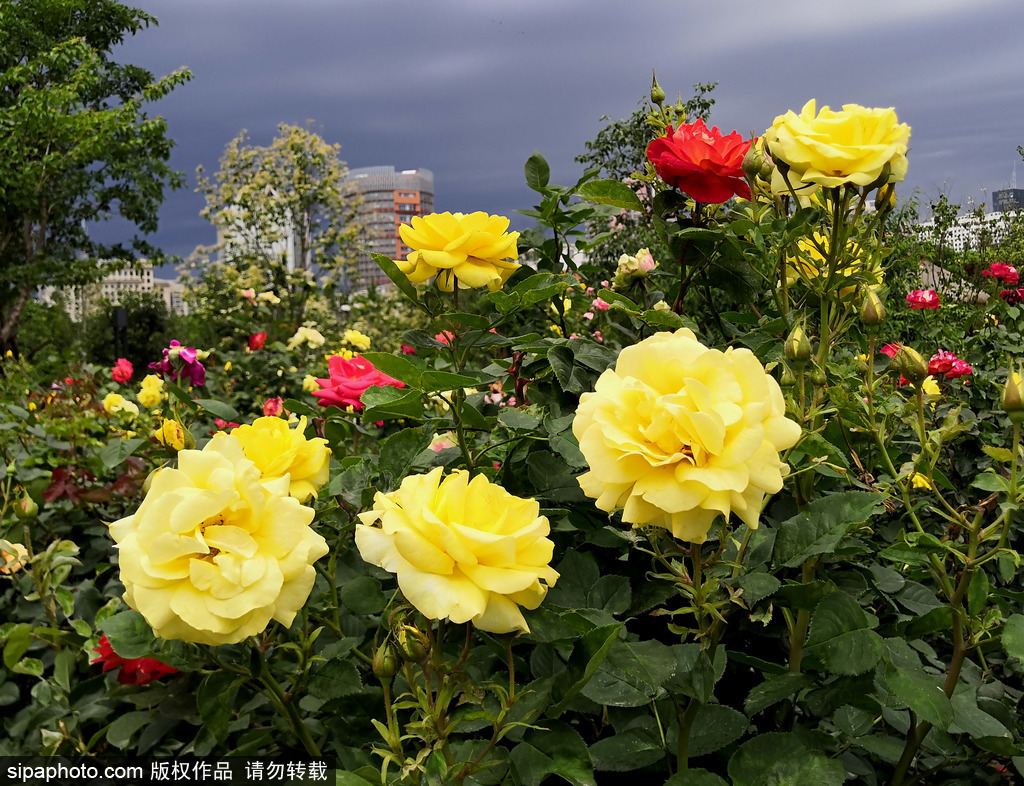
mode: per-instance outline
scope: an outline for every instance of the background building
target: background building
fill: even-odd
[[[1024,189],[1011,188],[1007,189],[992,191],[992,203],[993,211],[998,212],[1007,212],[1020,210],[1024,209]]]
[[[370,252],[382,254],[396,260],[405,258],[411,250],[401,241],[398,228],[402,223],[409,224],[413,216],[424,215],[433,212],[434,192],[432,171],[425,169],[417,169],[397,171],[393,166],[375,166],[349,170],[348,180],[356,185],[363,199],[356,219],[366,228],[356,241],[360,246]],[[391,282],[368,254],[361,254],[358,262],[357,281],[352,282],[352,289],[366,289],[371,282],[377,285],[385,285]]]
[[[184,297],[184,286],[180,281],[154,278],[153,267],[149,262],[141,261],[134,265],[111,273],[98,282],[84,286],[59,289],[51,286],[40,288],[37,298],[42,304],[51,305],[60,301],[73,321],[80,322],[91,307],[102,297],[117,305],[123,292],[143,292],[160,294],[170,312],[184,315],[188,313],[188,307]]]

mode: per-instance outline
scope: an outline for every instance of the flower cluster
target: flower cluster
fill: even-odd
[[[143,380],[137,397],[140,404],[147,409],[153,409],[159,406],[166,395],[163,390],[163,381],[159,376],[151,374],[146,376]]]
[[[636,525],[655,525],[671,530],[675,537],[697,543],[703,542],[715,518],[736,513],[750,528],[757,528],[765,496],[779,491],[788,468],[780,459],[779,452],[796,444],[802,430],[786,416],[782,391],[750,350],[731,348],[723,352],[705,347],[688,328],[671,333],[659,333],[622,351],[614,368],[603,372],[593,393],[583,393],[572,428],[590,469],[578,478],[581,488],[606,512],[621,508],[623,521]]]
[[[928,364],[928,374],[935,376],[943,374],[949,379],[955,379],[973,374],[973,367],[967,362],[960,359],[953,353],[941,350],[932,356]]]
[[[266,480],[255,463],[247,457],[241,441],[233,434],[217,433],[203,449],[179,451],[177,468],[164,468],[154,477],[149,491],[137,512],[110,525],[110,533],[118,545],[121,582],[125,585],[125,601],[144,616],[157,636],[214,645],[234,643],[261,632],[273,618],[288,627],[311,591],[315,577],[314,562],[328,552],[326,541],[309,527],[315,513],[290,495],[289,475]]]
[[[530,630],[519,608],[536,609],[560,575],[549,566],[553,552],[548,519],[540,514],[537,501],[515,497],[480,474],[472,478],[463,469],[443,477],[441,466],[426,474],[406,477],[396,492],[376,494],[373,509],[359,515],[361,522],[355,529],[355,541],[363,559],[397,575],[399,586],[406,599],[428,618],[472,623],[479,629],[494,633]]]

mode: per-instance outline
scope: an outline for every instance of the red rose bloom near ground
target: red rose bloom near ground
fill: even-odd
[[[127,383],[131,379],[133,372],[133,366],[131,362],[124,358],[119,358],[112,369],[112,378],[117,382],[122,384]]]
[[[104,633],[93,651],[99,654],[97,658],[93,659],[90,663],[102,663],[104,673],[112,669],[120,667],[120,671],[117,676],[118,682],[122,684],[144,685],[168,675],[178,673],[178,670],[155,659],[149,658],[126,659],[116,654]]]
[[[742,161],[754,140],[746,140],[736,131],[724,137],[717,127],[708,129],[702,120],[690,124],[681,124],[679,128],[667,127],[665,136],[652,141],[647,148],[647,157],[663,180],[701,203],[722,203],[735,195],[749,200],[750,191],[741,168]]]
[[[393,386],[399,388],[405,387],[404,383],[379,371],[367,360],[359,356],[347,360],[337,355],[331,357],[328,363],[330,378],[317,380],[322,389],[313,392],[323,406],[335,405],[344,408],[350,406],[359,412],[363,407],[361,396],[366,389],[376,386]]]

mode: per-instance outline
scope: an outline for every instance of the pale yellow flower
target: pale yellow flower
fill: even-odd
[[[264,303],[268,303],[272,305],[278,305],[281,301],[272,290],[269,291],[261,292],[256,297],[257,302]]]
[[[621,351],[615,367],[602,373],[593,393],[583,393],[572,428],[590,469],[578,478],[581,488],[604,511],[622,510],[623,521],[635,525],[655,525],[671,530],[675,537],[696,543],[703,542],[716,516],[734,513],[750,528],[757,528],[765,496],[779,491],[788,468],[778,453],[796,444],[802,429],[785,416],[785,402],[779,386],[749,349],[730,348],[723,352],[703,346],[688,328],[671,333],[664,331]]]
[[[934,376],[929,376],[922,382],[922,390],[924,394],[937,396],[941,394],[941,390]],[[933,402],[932,406],[935,406]]]
[[[414,215],[411,226],[403,224],[398,228],[402,239],[413,250],[406,260],[397,260],[395,265],[415,283],[423,282],[436,275],[439,288],[443,291],[452,291],[457,281],[460,289],[486,287],[493,292],[499,289],[521,265],[507,260],[518,258],[517,241],[519,232],[508,233],[509,218],[478,212],[467,214],[447,212],[420,217]]]
[[[202,451],[189,450],[178,453],[178,469],[167,468],[156,475],[139,511],[110,525],[110,531],[119,548],[120,578],[126,589],[124,600],[143,615],[158,637],[213,645],[232,644],[261,633],[273,619],[288,627],[307,599],[315,579],[314,561],[330,551],[324,539],[309,527],[315,512],[288,495],[287,478],[261,483],[259,469],[246,458],[239,440],[232,435],[218,432]]]
[[[389,494],[377,493],[373,509],[358,515],[362,523],[355,528],[355,542],[364,560],[397,574],[399,587],[407,600],[428,618],[472,623],[479,629],[494,633],[530,630],[519,608],[536,609],[559,576],[550,566],[553,550],[548,519],[540,514],[537,501],[515,497],[480,474],[470,480],[468,472],[459,470],[444,478],[440,466],[427,475],[406,476],[399,489]]]
[[[306,419],[304,415],[292,429],[288,422],[276,417],[262,417],[255,420],[252,425],[242,425],[231,432],[239,441],[247,458],[259,468],[263,482],[272,481],[286,476],[290,479],[289,494],[303,502],[328,481],[330,451],[324,438],[305,439]]]
[[[289,350],[294,349],[306,342],[312,348],[322,347],[326,340],[318,330],[303,326],[298,328],[296,332],[288,341],[287,346]]]
[[[302,387],[305,392],[310,393],[321,388],[315,376],[311,375],[306,375],[303,380]]]
[[[119,412],[123,412],[133,417],[139,414],[139,409],[132,401],[124,399],[121,395],[115,393],[109,393],[104,398],[102,404],[105,410],[109,414],[115,414]]]
[[[343,341],[361,351],[365,351],[369,349],[371,344],[370,338],[364,334],[354,329],[348,329],[344,332]]]
[[[165,395],[163,391],[163,381],[158,375],[149,374],[142,380],[140,391],[137,396],[140,404],[147,409],[152,409],[158,407],[164,399]]]
[[[898,122],[894,108],[872,109],[852,104],[844,105],[843,111],[832,111],[827,105],[818,113],[813,99],[806,103],[798,115],[792,111],[777,117],[763,137],[766,149],[779,165],[773,172],[772,190],[778,193],[788,193],[790,186],[798,193],[812,191],[820,186],[833,187],[849,183],[863,187],[881,182],[894,183],[904,180],[907,169],[906,155],[910,132],[909,126]]]
[[[24,566],[28,564],[28,552],[26,548],[22,543],[9,543],[12,552],[0,549],[0,574],[12,574],[21,570]]]

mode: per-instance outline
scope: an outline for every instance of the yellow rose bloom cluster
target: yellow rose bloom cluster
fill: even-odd
[[[289,494],[302,502],[314,495],[328,480],[330,452],[325,438],[306,439],[304,435],[307,420],[304,416],[298,420],[294,429],[289,422],[277,417],[262,417],[255,420],[252,425],[241,425],[231,432],[239,441],[247,458],[254,463],[261,473],[263,482],[274,481],[286,476],[290,479]]]
[[[578,478],[582,490],[607,512],[621,508],[623,521],[636,525],[656,525],[670,530],[676,538],[695,543],[703,543],[716,516],[734,513],[750,528],[757,528],[765,496],[779,491],[788,468],[778,453],[796,444],[802,429],[785,415],[785,401],[778,385],[750,350],[730,348],[724,352],[703,346],[688,328],[671,333],[662,332],[621,351],[615,367],[602,373],[594,392],[583,394],[572,428],[590,470]]]
[[[120,579],[126,587],[125,601],[144,616],[158,637],[215,645],[236,643],[263,630],[273,619],[288,627],[308,597],[315,579],[314,561],[328,553],[326,541],[309,527],[315,513],[288,494],[288,476],[262,483],[260,469],[247,458],[237,437],[219,432],[202,450],[188,450],[178,453],[178,468],[166,468],[154,477],[149,492],[136,513],[111,524],[110,531],[119,548]]]
[[[399,229],[402,240],[413,250],[406,260],[397,260],[396,265],[414,283],[423,282],[435,276],[441,291],[452,292],[457,281],[460,289],[487,287],[492,291],[499,290],[520,265],[507,259],[518,259],[517,243],[519,232],[507,233],[510,219],[481,212],[467,214],[449,212],[412,218],[412,226],[403,224]]]
[[[900,182],[904,179],[907,169],[906,155],[911,127],[898,121],[893,108],[867,108],[853,104],[844,105],[842,111],[833,111],[827,106],[817,113],[814,99],[806,103],[799,114],[790,111],[778,117],[764,135],[764,144],[768,152],[781,167],[776,167],[771,189],[777,193],[788,193],[790,188],[799,193],[815,190],[818,186],[835,187],[848,183],[862,187],[875,184]]]
[[[371,341],[369,337],[359,331],[352,329],[347,329],[343,335],[343,341],[361,351],[369,350],[371,345]]]
[[[540,515],[537,501],[515,497],[480,474],[472,478],[462,469],[442,478],[441,466],[427,474],[406,477],[396,492],[376,494],[373,509],[358,515],[362,523],[355,528],[355,542],[363,559],[397,575],[399,587],[406,599],[426,617],[461,623],[470,621],[479,629],[494,633],[530,630],[519,608],[536,609],[559,576],[549,565],[553,551],[548,519]]]
[[[138,397],[139,404],[148,409],[159,407],[165,395],[163,388],[163,380],[157,375],[150,374],[143,379]]]

